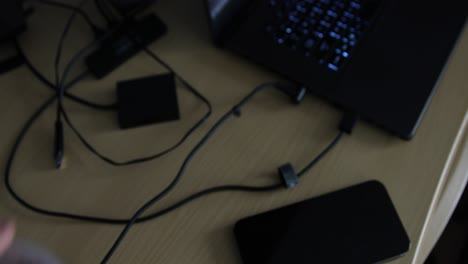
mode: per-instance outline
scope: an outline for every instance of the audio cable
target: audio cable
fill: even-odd
[[[103,33],[103,29],[98,26],[97,25],[97,24],[92,21],[90,17],[82,8],[69,4],[52,0],[36,0],[38,3],[55,7],[65,9],[71,10],[72,11],[76,11],[85,21],[91,28],[96,36],[98,36]]]
[[[54,66],[55,80],[56,91],[57,101],[56,116],[55,125],[55,139],[54,150],[55,166],[57,169],[61,168],[64,157],[64,132],[62,120],[62,115],[65,79],[66,73],[70,71],[72,67],[67,67],[64,71],[62,80],[60,77],[60,64],[63,47],[66,38],[69,32],[73,22],[76,16],[82,8],[89,0],[81,0],[67,21],[64,29],[60,37],[56,53]],[[83,55],[89,50],[94,47],[95,43],[83,50]],[[71,60],[73,62],[77,57]]]

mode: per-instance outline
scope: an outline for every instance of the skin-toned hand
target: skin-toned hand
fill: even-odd
[[[0,256],[4,255],[7,250],[11,247],[15,234],[15,226],[14,222],[10,221],[0,221]]]
[[[15,235],[16,227],[13,221],[0,221],[0,264],[22,264],[26,263],[43,264],[59,264],[60,262],[57,258],[45,249],[38,246],[32,243],[25,241],[15,241]]]

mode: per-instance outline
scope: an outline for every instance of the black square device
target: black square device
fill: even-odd
[[[171,121],[179,119],[179,113],[177,96],[175,86],[174,74],[166,74],[164,75],[158,75],[131,80],[122,81],[117,84],[117,92],[119,107],[119,121],[120,127],[124,129],[162,122]]]

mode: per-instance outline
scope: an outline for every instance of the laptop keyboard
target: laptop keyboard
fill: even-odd
[[[270,6],[274,12],[274,19],[267,25],[266,29],[268,33],[278,45],[284,46],[290,49],[301,53],[306,57],[334,71],[338,71],[344,67],[349,60],[353,51],[358,44],[378,8],[378,1],[354,0],[268,0]]]

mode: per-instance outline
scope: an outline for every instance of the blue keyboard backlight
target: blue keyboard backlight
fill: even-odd
[[[338,71],[338,67],[330,63],[328,64],[328,68],[329,68],[335,71]]]

